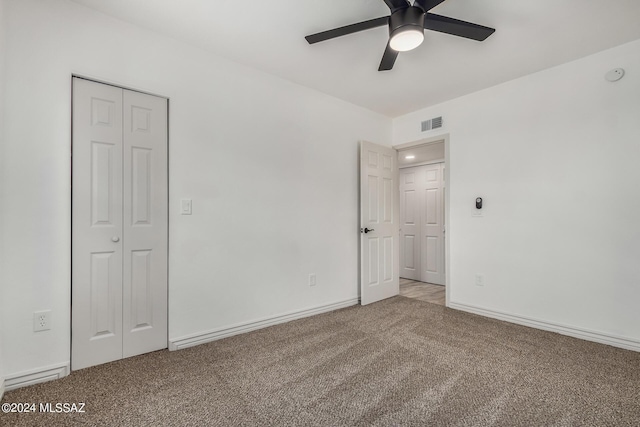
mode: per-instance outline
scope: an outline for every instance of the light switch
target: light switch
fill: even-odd
[[[181,214],[184,215],[191,215],[192,213],[192,200],[190,199],[182,199],[181,202]]]

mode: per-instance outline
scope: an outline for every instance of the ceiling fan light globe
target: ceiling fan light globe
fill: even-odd
[[[424,32],[416,29],[409,29],[402,31],[397,31],[391,36],[389,44],[392,49],[399,52],[403,52],[412,50],[418,47],[424,40]]]

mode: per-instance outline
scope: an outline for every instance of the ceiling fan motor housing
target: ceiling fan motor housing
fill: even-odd
[[[391,38],[398,33],[410,30],[424,32],[424,28],[425,12],[420,8],[415,6],[411,6],[406,8],[400,9],[391,14],[389,21],[389,33]]]

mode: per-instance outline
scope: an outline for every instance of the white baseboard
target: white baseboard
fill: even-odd
[[[5,378],[4,385],[6,391],[8,391],[19,388],[35,384],[62,378],[70,374],[70,363],[66,362],[60,364],[52,365],[10,375]]]
[[[540,320],[484,308],[450,301],[449,306],[451,308],[513,323],[553,332],[589,341],[605,344],[612,346],[635,351],[640,352],[640,341],[634,339],[607,334],[600,332]]]
[[[5,389],[5,382],[4,378],[0,378],[0,401],[1,401],[4,395]]]
[[[302,318],[311,316],[355,305],[360,302],[359,298],[352,298],[347,300],[296,311],[276,316],[252,321],[222,328],[181,337],[175,338],[169,340],[169,350],[178,350],[214,341],[228,337],[252,331]]]

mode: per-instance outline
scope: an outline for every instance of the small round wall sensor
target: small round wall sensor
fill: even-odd
[[[605,75],[605,79],[610,82],[615,82],[619,80],[623,77],[625,73],[624,69],[621,68],[617,68],[610,71]]]

